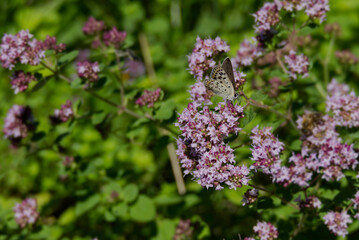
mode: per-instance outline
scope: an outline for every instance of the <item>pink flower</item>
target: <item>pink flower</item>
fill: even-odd
[[[321,24],[325,19],[326,17],[326,12],[330,10],[328,0],[307,0],[306,3],[306,7],[305,12],[310,18],[315,19],[319,19]]]
[[[307,0],[285,0],[283,1],[275,0],[275,4],[276,3],[279,10],[283,9],[289,12],[298,11],[302,10],[305,8]]]
[[[16,94],[20,92],[24,92],[28,87],[29,83],[36,80],[35,76],[30,73],[25,73],[22,71],[15,71],[12,77],[11,76],[11,81],[12,89],[14,89],[14,93]]]
[[[139,60],[130,59],[126,59],[124,65],[124,69],[126,69],[122,72],[129,75],[130,79],[134,79],[145,74],[145,67],[143,62]]]
[[[64,163],[62,164],[66,167],[72,166],[71,165],[74,161],[74,157],[72,156],[66,156],[62,163]]]
[[[331,82],[328,86],[328,94],[326,102],[326,111],[333,113],[334,124],[338,126],[353,127],[359,127],[359,97],[356,96],[354,91],[348,92],[350,91],[349,87],[345,84],[340,84],[333,78]]]
[[[304,56],[304,54],[296,55],[296,52],[293,50],[291,50],[289,54],[290,55],[288,55],[284,57],[289,69],[289,74],[293,79],[297,79],[297,75],[301,75],[304,78],[308,76],[308,72],[309,62],[308,57]]]
[[[28,131],[30,131],[34,121],[32,114],[32,112],[30,108],[19,105],[13,105],[13,107],[9,110],[5,119],[5,123],[3,129],[4,135],[5,133],[5,138],[12,140],[10,141],[15,141],[14,144],[19,140],[26,137],[28,133]]]
[[[53,124],[63,123],[66,122],[73,117],[74,117],[74,113],[72,107],[72,103],[69,99],[68,101],[67,99],[66,104],[62,104],[60,109],[56,109],[54,112],[54,115],[50,116],[50,119]]]
[[[255,202],[258,198],[258,190],[256,189],[250,189],[248,190],[247,190],[243,196],[242,202],[243,204],[242,203],[243,207],[245,205],[249,205]]]
[[[348,234],[347,228],[349,223],[352,223],[352,220],[346,211],[340,212],[329,211],[323,218],[325,223],[329,229],[333,234],[338,235],[344,237]]]
[[[154,103],[160,98],[161,92],[161,88],[157,88],[157,89],[153,91],[145,90],[144,91],[141,97],[138,98],[135,102],[135,104],[142,106],[146,106],[152,108],[154,107]]]
[[[300,208],[318,208],[318,209],[320,208],[322,203],[321,202],[317,197],[313,196],[309,196],[305,198],[305,200],[300,202],[299,204]]]
[[[215,56],[221,53],[228,52],[230,49],[226,42],[217,37],[213,40],[210,38],[204,40],[197,36],[195,47],[192,52],[192,54],[188,56],[189,67],[190,69],[190,73],[196,77],[196,79],[200,81],[203,80],[204,74],[205,72],[216,65],[216,63],[213,59]]]
[[[7,34],[3,35],[2,41],[0,47],[0,61],[3,67],[9,69],[13,69],[17,63],[28,64],[33,65],[37,65],[40,63],[41,59],[45,57],[45,51],[43,50],[41,42],[33,38],[32,40],[33,36],[28,30],[22,30],[15,35]]]
[[[266,127],[261,130],[257,126],[252,129],[252,135],[249,137],[252,141],[252,155],[251,159],[256,162],[249,167],[256,170],[260,169],[266,174],[273,174],[277,172],[280,167],[281,162],[280,158],[280,154],[283,150],[284,144],[281,142],[270,132],[272,128],[270,127]]]
[[[19,203],[17,203],[13,209],[13,210],[15,214],[15,219],[17,223],[18,224],[23,228],[28,224],[32,224],[36,222],[37,218],[39,217],[39,213],[37,210],[37,204],[36,199],[32,198],[28,198]]]
[[[42,42],[41,43],[41,48],[45,50],[53,50],[57,53],[63,52],[66,48],[66,45],[64,43],[60,43],[58,46],[56,43],[56,37],[53,37],[47,36],[45,40]]]
[[[82,29],[84,33],[84,34],[89,35],[94,35],[94,34],[102,31],[105,27],[105,26],[103,21],[98,21],[94,18],[93,17],[89,17],[87,21],[84,25]]]
[[[84,62],[79,62],[76,64],[78,76],[82,78],[88,79],[91,82],[96,82],[98,79],[98,72],[100,71],[98,62],[91,63],[91,62],[86,61]]]
[[[117,48],[125,41],[127,33],[123,31],[124,32],[119,32],[117,28],[115,27],[112,28],[112,29],[108,31],[103,34],[103,39],[104,43],[108,46],[113,45]]]
[[[279,21],[279,13],[277,5],[274,3],[267,3],[269,2],[265,3],[263,7],[254,14],[253,15],[255,18],[255,25],[254,27],[256,32],[259,33],[264,31],[269,30],[276,25]]]
[[[178,123],[174,124],[179,127],[182,133],[177,140],[178,149],[177,154],[185,174],[191,174],[196,181],[205,188],[214,187],[218,190],[224,189],[222,184],[226,184],[231,188],[236,189],[248,184],[249,178],[248,179],[249,169],[245,166],[235,166],[233,150],[224,142],[224,138],[231,133],[237,134],[240,129],[238,120],[244,116],[242,107],[227,101],[226,103],[222,102],[215,109],[216,112],[212,111],[206,106],[193,102],[189,104],[178,118]]]
[[[191,96],[191,98],[190,99],[198,104],[204,103],[202,104],[206,105],[210,105],[213,103],[210,101],[212,94],[208,92],[203,82],[202,81],[198,81],[193,85],[191,86],[191,90],[189,91]]]
[[[253,38],[251,42],[246,39],[241,43],[240,42],[240,47],[238,51],[237,50],[237,55],[236,57],[232,59],[233,67],[236,68],[240,66],[250,66],[256,58],[258,58],[262,53],[262,49],[257,46],[257,40]]]
[[[268,222],[258,222],[256,226],[253,227],[254,231],[258,236],[260,240],[272,240],[278,238],[278,231],[276,227],[270,223]]]

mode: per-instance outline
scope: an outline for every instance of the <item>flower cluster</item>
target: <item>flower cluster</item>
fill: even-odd
[[[179,117],[177,125],[182,132],[177,141],[178,148],[177,152],[185,174],[191,174],[196,181],[205,188],[214,187],[218,190],[224,189],[222,185],[224,183],[235,189],[248,183],[248,179],[249,169],[245,166],[235,166],[233,150],[223,141],[225,137],[232,133],[236,134],[240,131],[238,120],[244,116],[242,107],[228,101],[225,103],[220,103],[215,109],[216,112],[211,111],[207,106],[202,106],[192,101]]]
[[[204,72],[214,67],[216,63],[213,59],[213,57],[221,53],[229,52],[230,48],[226,43],[226,42],[217,37],[213,40],[209,38],[207,39],[202,39],[197,36],[195,48],[193,50],[192,54],[188,56],[189,67],[190,69],[190,73],[195,76],[197,80],[202,80],[204,76]]]
[[[13,210],[15,214],[15,219],[18,225],[19,224],[21,228],[25,227],[28,224],[32,224],[36,222],[37,218],[39,217],[39,213],[37,210],[37,203],[36,199],[32,198],[28,198],[19,203],[17,203],[13,209]]]
[[[28,64],[33,65],[37,65],[40,63],[41,59],[45,57],[45,52],[40,41],[33,39],[33,35],[27,30],[22,30],[15,35],[7,34],[3,35],[2,41],[0,47],[0,61],[3,67],[9,69],[13,69],[17,63]]]
[[[127,33],[123,31],[124,32],[119,32],[117,28],[115,27],[112,28],[112,29],[108,31],[103,34],[103,39],[104,43],[108,46],[112,45],[117,48],[125,41]]]
[[[41,43],[41,47],[45,50],[54,50],[56,54],[57,53],[63,52],[66,48],[66,45],[64,43],[60,43],[58,46],[56,43],[57,42],[56,37],[47,36],[45,40],[42,42]]]
[[[252,129],[252,135],[249,137],[252,141],[252,155],[251,159],[256,162],[249,167],[256,170],[261,169],[264,173],[272,175],[279,170],[281,161],[280,158],[280,154],[283,149],[283,143],[281,142],[270,132],[272,128],[270,127],[266,127],[261,130],[257,126]]]
[[[91,82],[96,82],[98,79],[98,72],[100,71],[98,62],[91,63],[91,62],[86,61],[84,62],[79,62],[76,64],[78,76],[82,78],[88,79]]]
[[[25,107],[20,105],[13,105],[13,107],[9,110],[5,119],[5,123],[3,129],[4,135],[5,133],[5,138],[9,139],[15,144],[23,138],[25,138],[30,130],[32,130],[34,121],[31,110],[29,107]]]
[[[193,224],[190,219],[184,220],[180,219],[180,220],[176,228],[174,237],[172,238],[175,240],[188,239],[192,239],[193,235],[193,228],[192,224]]]
[[[207,91],[207,90],[203,82],[198,81],[193,85],[192,85],[190,90],[189,90],[191,97],[190,99],[194,102],[198,104],[204,103],[202,104],[206,105],[211,105],[212,103],[210,100],[213,94],[211,93],[213,92]]]
[[[66,156],[62,163],[64,163],[62,164],[66,167],[72,166],[71,165],[74,161],[75,160],[73,156]]]
[[[334,78],[328,86],[328,94],[326,102],[326,112],[332,112],[335,125],[339,126],[352,127],[359,127],[359,97],[355,97],[355,92],[350,90],[348,86],[344,84],[339,84]]]
[[[299,202],[299,207],[302,208],[317,208],[317,209],[321,208],[321,204],[322,204],[320,200],[318,200],[320,199],[314,196],[309,196],[305,198],[305,200]]]
[[[354,217],[359,220],[359,191],[357,191],[354,197],[354,199],[352,199],[352,201],[354,205],[354,207],[357,211],[357,212]]]
[[[323,218],[325,223],[329,229],[333,234],[338,235],[344,237],[348,234],[347,228],[348,224],[352,222],[352,220],[349,215],[346,211],[339,212],[329,211]]]
[[[51,121],[54,125],[57,124],[66,122],[74,116],[74,113],[72,107],[72,102],[69,100],[67,100],[65,104],[62,104],[60,109],[55,109],[54,114],[55,115],[50,116],[50,119]]]
[[[256,58],[258,58],[262,53],[262,49],[257,46],[257,42],[256,39],[252,39],[252,43],[246,39],[241,44],[240,42],[240,47],[235,58],[232,59],[233,67],[236,68],[242,66],[250,66]]]
[[[17,94],[17,93],[25,91],[27,89],[30,82],[36,80],[35,76],[30,73],[26,73],[22,71],[15,71],[11,78],[11,81],[12,89],[14,89],[14,93]]]
[[[161,92],[161,88],[157,88],[156,90],[152,91],[148,90],[144,90],[142,96],[137,99],[136,98],[135,104],[142,106],[146,106],[152,108],[154,107],[154,103],[160,98]]]
[[[350,51],[348,50],[344,50],[342,51],[336,51],[335,54],[336,57],[341,64],[346,65],[354,65],[358,62],[358,58]]]
[[[242,202],[243,202],[242,206],[246,205],[249,205],[255,202],[258,198],[258,190],[256,189],[251,189],[247,190],[243,196]]]
[[[254,14],[253,15],[255,19],[255,24],[254,28],[257,33],[264,32],[269,30],[276,25],[279,21],[279,13],[277,4],[273,3],[267,3],[269,2],[265,3],[263,7],[260,9]]]
[[[308,76],[308,71],[309,63],[308,56],[307,58],[304,54],[296,55],[296,52],[293,50],[291,50],[289,54],[290,55],[285,56],[285,62],[287,63],[289,70],[289,74],[293,79],[297,79],[297,76],[300,75],[304,78]]]
[[[128,75],[128,76],[130,79],[134,79],[145,74],[145,67],[143,62],[139,60],[131,59],[126,59],[124,65],[124,71],[121,73]]]
[[[258,235],[259,239],[264,240],[272,240],[278,238],[278,231],[276,227],[270,223],[268,222],[258,222],[256,226],[253,227],[254,232]]]
[[[102,42],[107,46],[111,46],[112,44],[115,48],[119,48],[121,44],[125,41],[127,34],[127,33],[123,31],[118,31],[117,27],[112,27],[109,31],[105,31],[106,27],[103,21],[97,21],[94,17],[90,17],[84,25],[82,29],[85,35],[95,35],[96,37],[93,42],[92,45],[93,48],[96,48],[100,46]],[[102,39],[101,37],[102,34]]]
[[[82,29],[83,33],[87,35],[93,35],[102,31],[105,27],[105,25],[103,21],[98,21],[93,17],[89,17],[87,21],[84,25]]]

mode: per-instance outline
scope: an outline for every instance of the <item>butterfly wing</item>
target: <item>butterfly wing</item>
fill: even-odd
[[[223,70],[224,69],[228,76],[231,82],[233,87],[235,86],[235,83],[233,69],[232,64],[230,59],[228,57],[223,61],[222,66]]]
[[[207,88],[223,98],[228,99],[234,99],[234,89],[232,84],[227,74],[224,69],[221,66],[217,66],[213,68],[209,79],[205,81],[205,85]]]

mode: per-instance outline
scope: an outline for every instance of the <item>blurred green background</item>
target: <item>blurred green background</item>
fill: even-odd
[[[34,93],[29,91],[15,95],[10,88],[10,71],[0,68],[0,99],[2,103],[0,125],[2,125],[7,112],[13,104],[31,105],[36,118],[40,123],[37,130],[47,132],[48,138],[40,143],[44,146],[61,134],[69,133],[60,142],[69,154],[76,156],[76,166],[66,170],[62,164],[63,156],[52,149],[29,155],[25,148],[11,149],[8,140],[0,141],[0,239],[38,239],[90,239],[96,237],[100,239],[172,239],[178,219],[190,219],[198,224],[199,238],[216,239],[237,239],[240,232],[242,236],[249,236],[258,219],[271,220],[271,216],[276,216],[281,220],[276,226],[284,232],[292,217],[289,207],[278,207],[274,212],[268,213],[265,204],[255,208],[242,207],[241,197],[245,189],[216,191],[203,189],[189,178],[185,179],[187,191],[184,195],[178,195],[166,147],[176,136],[163,136],[154,125],[140,119],[136,121],[129,116],[114,117],[110,133],[105,137],[93,125],[93,119],[84,119],[71,126],[65,125],[52,130],[47,117],[68,99],[83,101],[79,114],[114,111],[108,106],[95,100],[81,90],[72,89],[65,83],[59,80],[51,81],[45,87]],[[0,4],[0,34],[9,33],[14,34],[23,29],[28,29],[38,39],[43,40],[47,35],[56,36],[59,42],[66,43],[68,49],[89,49],[90,40],[80,30],[90,15],[105,22],[107,26],[115,26],[127,32],[126,46],[132,49],[137,56],[143,58],[138,37],[143,32],[148,40],[151,55],[157,76],[153,82],[146,76],[135,81],[135,86],[142,89],[160,87],[164,90],[164,100],[180,113],[189,101],[188,87],[195,81],[188,71],[187,55],[191,53],[197,36],[213,38],[219,36],[231,46],[230,57],[234,56],[242,39],[254,37],[253,28],[254,18],[250,15],[261,7],[265,1],[206,0],[181,0],[133,1],[126,0],[98,1],[60,0],[46,1],[2,0]],[[339,22],[342,33],[335,43],[335,50],[350,49],[359,57],[359,0],[341,1],[331,0],[330,4],[331,10],[327,15],[327,23]],[[32,230],[20,230],[14,221],[12,209],[16,202],[31,196],[38,200],[42,222]],[[321,36],[320,47],[313,51],[317,59],[324,59],[329,40]],[[332,76],[342,76],[333,58],[330,63]],[[249,153],[248,148],[237,152],[236,160],[248,159]],[[358,85],[357,70],[347,81],[352,86]],[[172,128],[176,116],[163,121]],[[110,196],[113,190],[119,193],[119,199],[113,201]],[[107,97],[109,90],[103,89],[98,93]],[[66,70],[69,76],[75,74],[75,68]],[[335,239],[330,235],[315,238],[320,239]],[[113,101],[118,102],[120,97],[111,95]],[[62,175],[69,176],[65,181],[59,181]],[[247,82],[255,76],[248,74]]]

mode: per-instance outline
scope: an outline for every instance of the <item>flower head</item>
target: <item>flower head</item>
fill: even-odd
[[[256,39],[252,39],[252,43],[246,39],[241,43],[240,42],[240,47],[235,58],[231,59],[234,66],[234,68],[236,68],[240,66],[250,66],[256,58],[258,58],[262,53],[262,49],[257,46],[257,42]]]
[[[74,113],[72,107],[72,102],[69,100],[67,100],[65,104],[62,104],[60,109],[56,109],[54,112],[54,115],[50,116],[50,119],[53,124],[63,123],[66,122],[74,116]]]
[[[206,39],[202,39],[199,37],[197,37],[195,47],[192,52],[192,54],[188,56],[189,67],[190,69],[190,73],[195,76],[197,80],[202,80],[205,72],[216,65],[216,63],[213,59],[215,56],[221,53],[228,52],[230,49],[226,42],[222,40],[218,37],[212,40],[211,38]]]
[[[347,228],[349,223],[352,223],[352,219],[350,217],[347,212],[343,211],[344,212],[339,212],[329,211],[323,218],[325,223],[329,229],[333,234],[338,235],[344,237],[348,234]]]
[[[144,91],[141,97],[140,97],[134,102],[138,105],[142,106],[146,106],[152,108],[154,107],[154,103],[160,98],[161,92],[161,88],[157,88],[156,90],[152,91],[148,90],[144,90]]]
[[[358,60],[358,59],[351,51],[347,50],[342,50],[344,51],[336,51],[335,54],[336,57],[341,64],[346,65],[353,65],[357,64]]]
[[[285,56],[285,62],[287,63],[289,70],[289,74],[293,79],[297,79],[297,76],[300,75],[304,78],[308,76],[308,71],[309,63],[308,56],[307,58],[304,54],[296,55],[296,52],[293,50],[291,50],[289,54],[290,55]]]
[[[35,39],[33,39],[33,35],[27,30],[22,30],[15,35],[7,34],[3,35],[2,41],[0,45],[0,61],[3,67],[9,69],[13,69],[17,63],[27,64],[34,65],[38,65],[41,59],[45,57],[45,51],[43,50],[41,42]]]
[[[96,82],[98,79],[98,72],[100,71],[98,62],[91,63],[91,62],[86,61],[84,62],[79,62],[76,64],[78,76],[82,78],[88,79],[91,82]]]
[[[243,202],[242,206],[247,205],[249,205],[255,202],[258,198],[258,190],[253,188],[254,189],[251,189],[247,190],[243,196],[242,202]]]
[[[19,93],[20,92],[24,92],[28,87],[29,83],[35,80],[36,80],[35,76],[30,73],[26,73],[22,71],[15,71],[12,77],[11,78],[11,84],[15,94]]]
[[[66,45],[64,43],[60,43],[58,46],[56,43],[56,37],[47,36],[45,40],[42,42],[41,43],[41,47],[45,50],[53,50],[57,53],[63,52],[66,48]]]
[[[87,21],[84,25],[82,29],[83,33],[87,35],[94,35],[94,34],[102,31],[105,27],[105,26],[103,21],[98,21],[93,17],[89,17]]]
[[[39,217],[39,213],[37,210],[37,203],[36,199],[32,198],[28,198],[19,203],[17,203],[13,209],[13,210],[15,214],[15,219],[18,225],[19,224],[21,228],[25,227],[28,224],[32,224],[36,222],[37,218]]]
[[[255,18],[255,31],[258,33],[268,30],[269,30],[276,25],[279,21],[279,13],[277,5],[274,3],[270,3],[268,2],[263,5],[263,7],[254,14],[253,15]]]
[[[258,236],[260,240],[272,240],[278,238],[278,231],[276,227],[270,223],[268,222],[258,222],[256,226],[253,227],[254,231]]]
[[[310,18],[315,19],[319,19],[320,23],[321,23],[325,20],[326,16],[326,12],[330,10],[328,0],[308,0],[305,2],[306,6],[305,12]]]
[[[127,33],[123,31],[121,32],[120,33],[116,27],[113,27],[112,29],[108,31],[103,34],[103,39],[104,43],[108,46],[112,45],[117,48],[125,41],[127,34]]]

